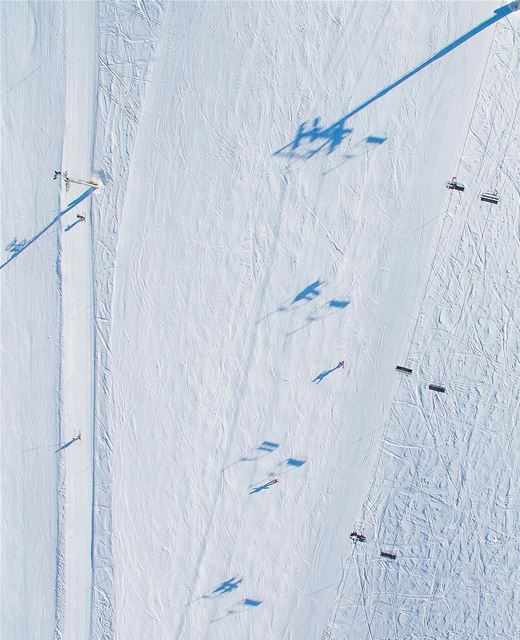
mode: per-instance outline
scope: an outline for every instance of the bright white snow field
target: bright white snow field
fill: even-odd
[[[497,2],[97,2],[1,2],[1,312],[1,636],[3,640],[511,640],[520,637],[519,348],[520,11]],[[53,178],[54,170],[67,170],[72,178],[103,180],[101,189]],[[480,194],[497,189],[497,205],[481,202]],[[464,192],[445,189],[453,175],[466,186]],[[351,542],[352,530],[365,534],[366,542]],[[413,369],[409,375],[395,371],[396,364]]]

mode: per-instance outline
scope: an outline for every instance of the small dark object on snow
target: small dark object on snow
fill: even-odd
[[[480,197],[481,201],[493,204],[498,204],[498,203],[500,199],[498,193],[496,190],[492,192],[483,192]]]
[[[354,531],[350,534],[350,538],[354,541],[360,542],[364,542],[366,541],[366,537],[364,534],[358,533]]]
[[[446,184],[446,188],[453,190],[464,192],[465,188],[464,184],[460,183],[458,183],[455,176],[447,183]]]
[[[434,391],[443,393],[446,391],[445,387],[431,384],[428,387],[429,389]]]
[[[404,373],[411,374],[412,372],[412,370],[413,369],[402,366],[396,366],[396,370]]]
[[[397,558],[396,554],[390,552],[382,551],[381,551],[380,555],[382,557],[394,560]]]
[[[54,175],[53,180],[56,180],[58,176],[59,176],[61,175],[61,171],[54,171]]]

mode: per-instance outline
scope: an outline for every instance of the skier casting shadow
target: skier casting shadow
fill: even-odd
[[[333,372],[340,368],[344,368],[344,361],[340,361],[337,366],[328,370],[326,370],[322,372],[311,381],[318,383],[322,381],[322,380]]]
[[[267,490],[268,488],[274,484],[278,483],[278,479],[274,479],[264,484],[254,488],[248,493],[252,494],[257,493],[263,490]]]

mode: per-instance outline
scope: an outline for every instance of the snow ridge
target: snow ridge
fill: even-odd
[[[115,606],[113,599],[114,568],[112,561],[112,541],[111,464],[112,442],[110,407],[111,398],[110,349],[112,314],[112,294],[118,235],[128,179],[134,142],[137,132],[156,41],[161,22],[163,10],[160,3],[143,3],[136,0],[122,4],[99,3],[98,25],[98,108],[96,114],[95,154],[92,167],[103,168],[100,174],[105,186],[100,198],[93,206],[93,224],[91,236],[94,276],[93,284],[95,323],[93,335],[94,355],[93,407],[94,411],[94,447],[92,525],[92,549],[91,558],[94,574],[92,588],[92,634],[98,638],[113,637],[113,621]]]

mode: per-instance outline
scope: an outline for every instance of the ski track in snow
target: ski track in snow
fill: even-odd
[[[4,184],[1,227],[4,243],[21,247],[2,263],[2,593],[1,636],[8,638],[175,638],[179,640],[385,640],[389,639],[508,640],[519,636],[519,577],[518,411],[520,394],[518,301],[519,101],[519,13],[494,18],[495,3],[189,3],[101,0],[89,3],[2,4],[5,33],[2,43],[2,171]],[[58,195],[51,177],[61,158],[63,168],[82,177],[99,174],[105,187],[79,203],[88,221],[73,227],[74,214],[62,209],[81,192]],[[480,202],[479,194],[496,187],[502,196],[498,207]],[[443,189],[453,171],[467,187],[463,194]],[[490,26],[449,51],[444,48],[486,21]],[[364,531],[368,541],[354,545],[348,537],[353,528]],[[413,367],[412,376],[396,374],[395,364]],[[445,395],[428,390],[429,383],[446,386]],[[380,558],[381,549],[398,554],[395,561]],[[411,72],[439,52],[439,60]],[[81,443],[66,444],[81,429]]]

